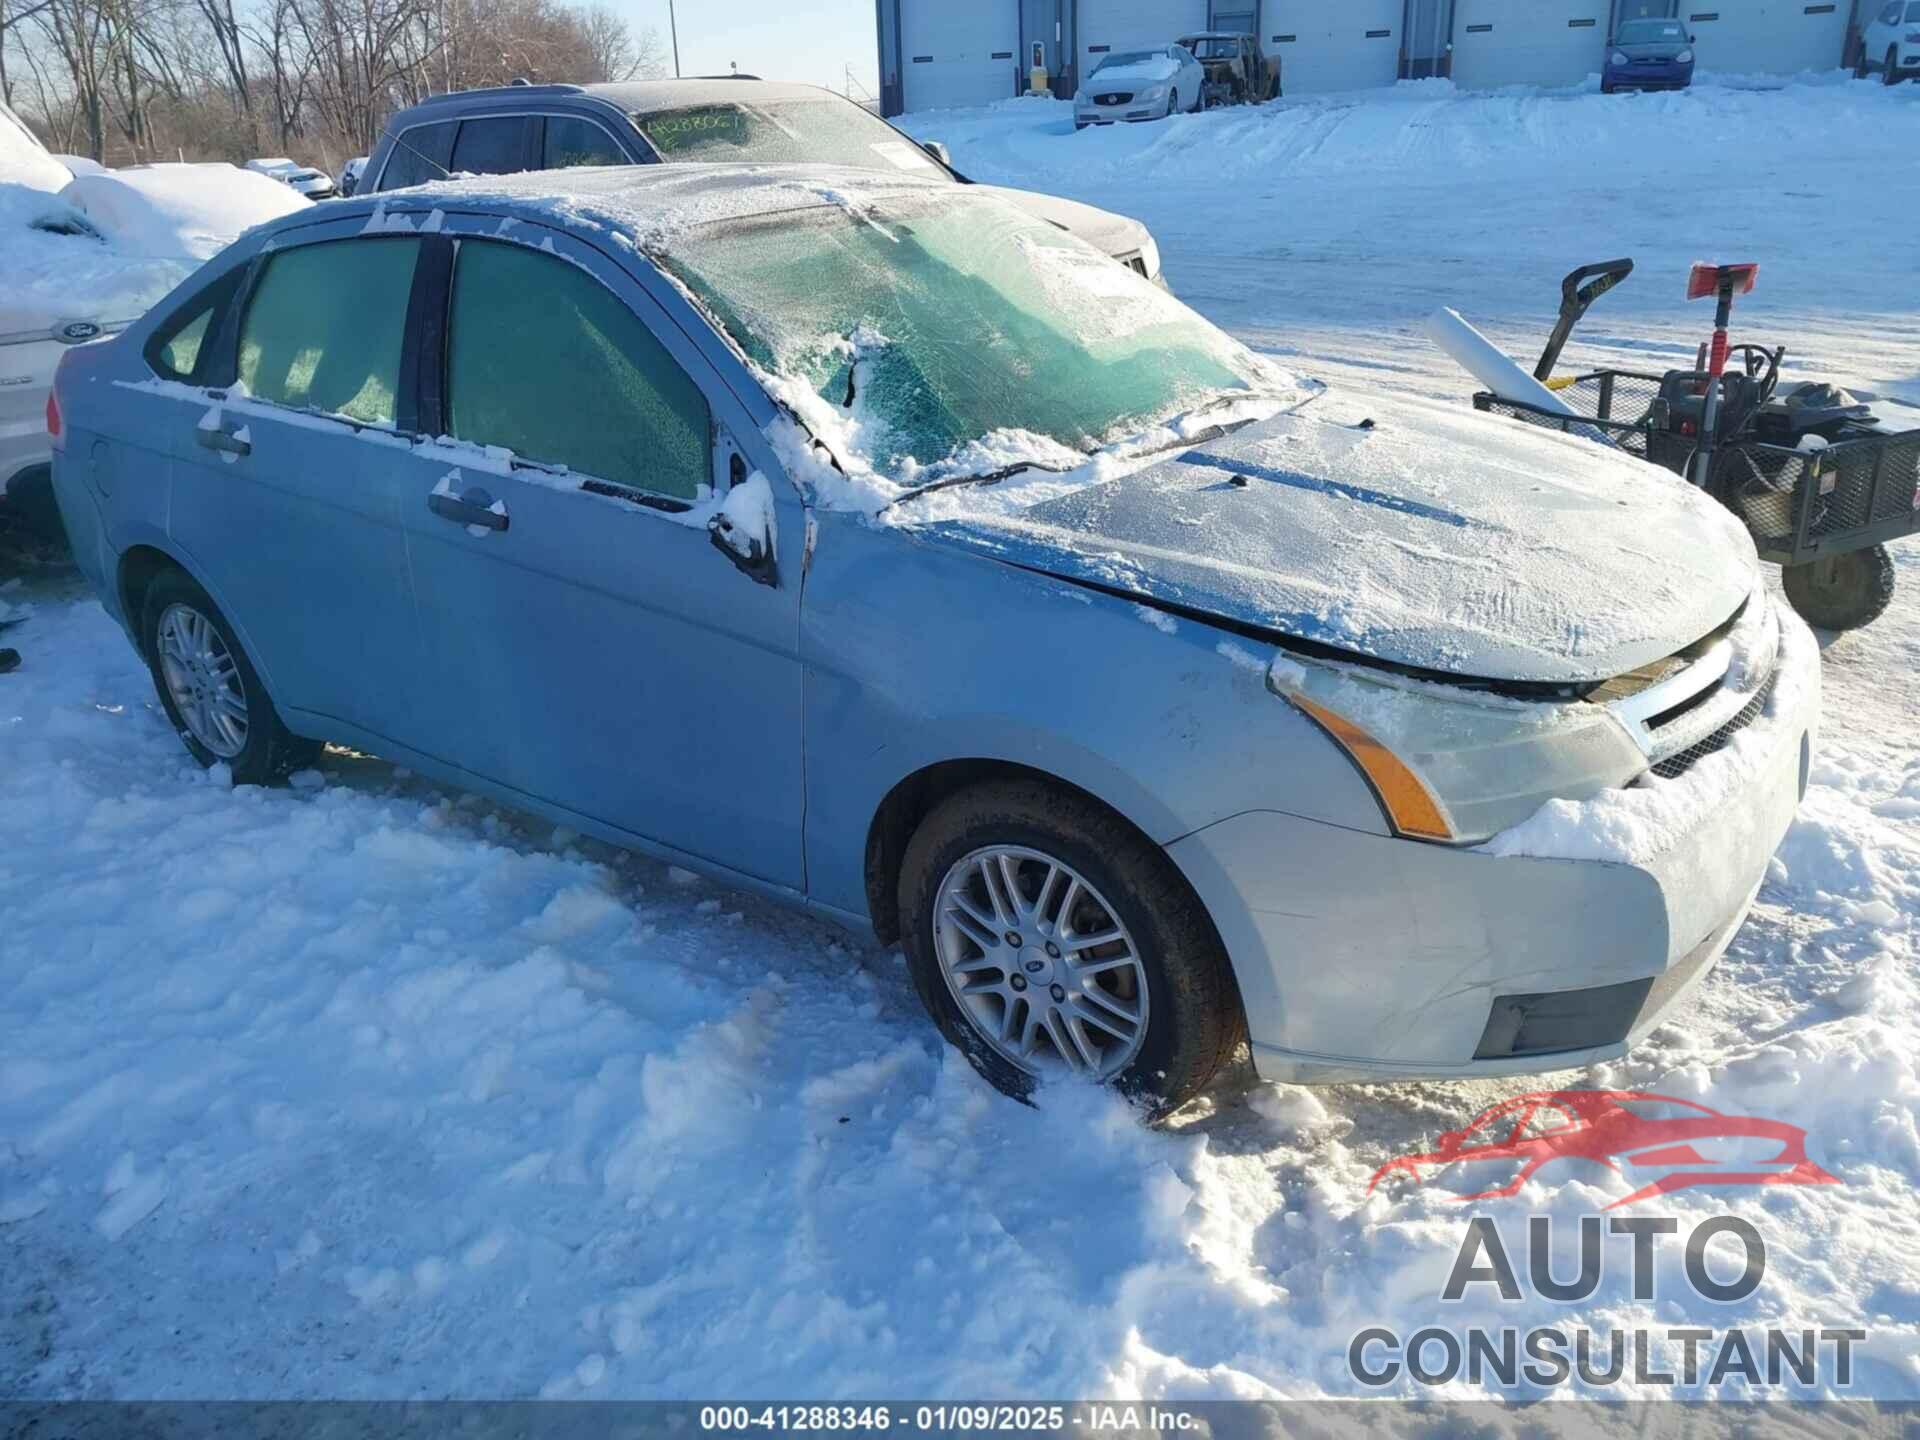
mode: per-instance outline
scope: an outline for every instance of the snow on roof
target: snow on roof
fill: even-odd
[[[885,196],[927,193],[955,196],[965,193],[947,180],[829,165],[660,164],[641,166],[590,168],[453,179],[399,192],[373,202],[373,225],[388,211],[480,204],[539,220],[579,223],[620,234],[641,247],[705,224],[791,210],[836,206],[856,211]]]
[[[19,185],[38,191],[57,192],[71,177],[70,172],[49,154],[39,140],[12,111],[0,104],[0,183]]]
[[[247,229],[293,212],[311,212],[311,202],[277,180],[221,162],[198,164],[158,164],[74,177],[61,195],[89,218],[120,254],[131,257],[210,258]]]

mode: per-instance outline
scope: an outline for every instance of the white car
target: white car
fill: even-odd
[[[333,198],[337,192],[334,180],[320,170],[301,165],[287,157],[254,158],[246,162],[245,169],[280,181],[308,199],[315,201]]]
[[[60,533],[50,496],[46,404],[53,371],[67,348],[119,332],[246,228],[306,207],[288,186],[225,164],[164,164],[73,176],[56,166],[65,183],[58,193],[9,178],[30,171],[51,180],[52,172],[0,150],[0,253],[8,256],[8,283],[0,292],[0,501],[6,520],[52,538]]]
[[[1076,130],[1107,123],[1161,119],[1178,112],[1201,108],[1205,72],[1193,55],[1182,46],[1171,44],[1150,50],[1107,53],[1074,96]]]
[[[1861,79],[1878,70],[1889,86],[1908,76],[1920,76],[1920,0],[1865,0],[1871,9],[1862,29],[1860,54],[1856,62],[1855,75]]]

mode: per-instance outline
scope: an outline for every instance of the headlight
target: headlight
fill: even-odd
[[[1165,97],[1168,88],[1163,84],[1157,84],[1144,91],[1140,98],[1145,101],[1152,102]]]
[[[1675,57],[1676,63],[1688,64],[1693,62],[1694,58],[1694,52],[1689,48],[1682,51]]]
[[[1579,800],[1624,784],[1647,769],[1647,758],[1607,709],[1579,702],[1536,703],[1477,693],[1358,665],[1316,661],[1282,653],[1268,667],[1268,687],[1308,715],[1345,751],[1369,783],[1395,832],[1405,837],[1475,844],[1530,817],[1543,803],[1555,799]]]
[[[1613,64],[1623,66],[1630,63],[1630,58],[1624,52],[1616,51],[1611,58]]]

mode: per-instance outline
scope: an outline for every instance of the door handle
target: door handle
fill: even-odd
[[[497,510],[485,491],[471,491],[468,498],[437,490],[428,495],[429,508],[437,516],[450,522],[479,527],[492,531],[506,531],[509,527],[509,517],[503,504]]]
[[[218,429],[200,428],[196,430],[197,441],[202,447],[233,456],[245,456],[250,454],[251,448],[250,441],[238,433]]]

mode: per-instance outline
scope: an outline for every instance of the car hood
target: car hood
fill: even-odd
[[[1298,407],[1110,482],[1092,484],[1011,514],[983,514],[921,526],[918,535],[1023,567],[1385,661],[1470,678],[1567,684],[1599,681],[1672,654],[1724,623],[1752,593],[1759,569],[1752,541],[1731,515],[1675,476],[1598,444],[1431,402],[1330,391]]]
[[[993,194],[1017,206],[1025,212],[1067,231],[1111,255],[1130,255],[1144,250],[1151,239],[1148,230],[1141,222],[1089,205],[1055,196],[998,186],[975,185],[977,190]]]

